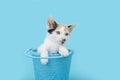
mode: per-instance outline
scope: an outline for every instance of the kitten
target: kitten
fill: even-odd
[[[62,56],[68,56],[68,51],[66,47],[65,48],[65,43],[68,38],[70,34],[70,33],[75,26],[76,25],[71,25],[65,26],[67,25],[60,24],[55,21],[53,17],[49,17],[48,19],[47,28],[47,32],[48,30],[47,35],[46,39],[45,39],[43,44],[39,46],[37,50],[38,50],[38,51],[41,55],[41,57],[48,57],[48,53],[55,53],[59,52]],[[40,60],[42,64],[47,64],[48,63],[48,59],[42,59]]]

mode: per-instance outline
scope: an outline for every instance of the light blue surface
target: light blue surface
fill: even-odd
[[[68,47],[74,49],[75,51],[75,55],[73,55],[73,56],[70,75],[70,80],[120,80],[120,1],[118,0],[58,0],[5,0],[0,0],[0,49],[1,47],[0,54],[0,80],[34,80],[34,77],[32,64],[32,60],[25,57],[24,55],[24,51],[31,47],[35,47],[39,46],[42,42],[46,34],[46,25],[47,17],[51,15],[53,15],[57,21],[58,22],[69,24],[70,23],[76,23],[77,25],[75,29],[73,31],[67,44]]]

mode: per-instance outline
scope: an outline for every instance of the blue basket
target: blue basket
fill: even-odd
[[[71,60],[73,52],[72,50],[69,50],[69,55],[65,57],[64,57],[57,53],[53,54],[49,54],[49,57],[46,59],[48,59],[48,63],[45,65],[44,65],[40,63],[40,59],[42,59],[42,57],[40,57],[39,52],[38,54],[36,49],[29,49],[29,51],[27,51],[26,56],[30,57],[31,59],[32,57],[33,63],[34,68],[35,80],[69,80],[69,76],[70,68]]]

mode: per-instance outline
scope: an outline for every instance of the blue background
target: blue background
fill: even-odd
[[[57,22],[66,23],[64,24],[76,23],[77,25],[75,29],[73,31],[67,43],[67,46],[74,49],[75,53],[73,56],[72,64],[71,65],[70,80],[120,80],[120,4],[119,0],[58,0],[4,0],[0,0],[0,80],[34,80],[33,67],[31,59],[25,57],[24,52],[27,49],[32,47],[36,47],[40,45],[44,39],[46,34],[46,23],[48,16],[54,16]]]

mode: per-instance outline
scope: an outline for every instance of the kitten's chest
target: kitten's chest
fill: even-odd
[[[48,46],[48,52],[51,53],[57,53],[59,50],[59,45],[53,44],[52,44]]]
[[[59,48],[57,47],[50,47],[48,50],[49,53],[57,53],[59,50]]]

